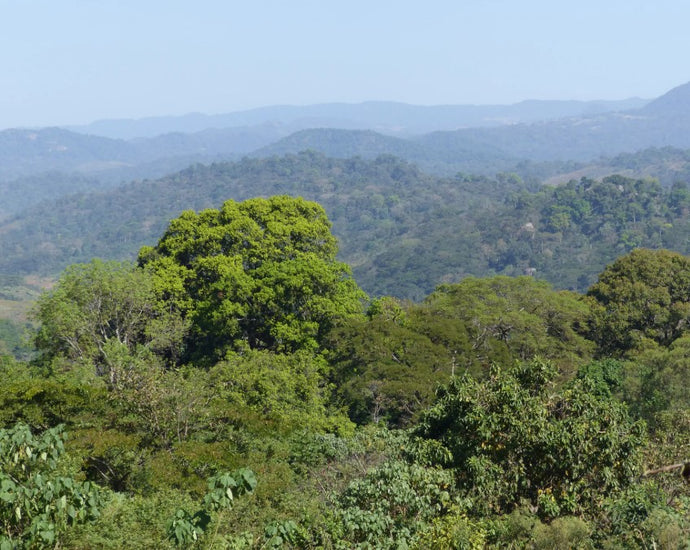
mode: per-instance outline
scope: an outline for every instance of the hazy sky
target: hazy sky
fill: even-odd
[[[340,101],[391,100],[419,104],[483,104],[512,103],[527,99],[621,99],[634,96],[652,98],[690,80],[688,56],[690,49],[690,2],[679,0],[579,0],[571,3],[554,0],[183,0],[0,0],[0,128],[84,123],[103,118],[128,118],[196,112],[213,114],[273,104],[305,104]]]

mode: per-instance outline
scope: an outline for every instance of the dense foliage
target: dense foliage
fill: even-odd
[[[526,501],[543,517],[554,517],[564,514],[596,513],[610,495],[631,485],[639,469],[640,453],[644,440],[644,425],[630,421],[625,406],[594,391],[591,378],[579,378],[555,392],[554,383],[557,370],[547,362],[537,361],[522,363],[505,370],[495,367],[485,381],[478,381],[467,376],[453,380],[438,391],[436,402],[423,415],[413,433],[423,438],[440,443],[431,447],[429,461],[454,470],[459,486],[472,501],[472,513],[509,512]]]
[[[449,377],[469,373],[480,378],[487,374],[492,364],[528,360],[537,355],[551,360],[560,367],[563,374],[572,373],[576,365],[592,357],[593,345],[586,337],[589,309],[573,292],[552,290],[547,283],[529,277],[511,278],[499,276],[485,279],[467,278],[459,283],[441,285],[421,303],[405,305],[388,298],[373,302],[367,319],[354,319],[332,331],[329,337],[330,359],[334,366],[339,395],[350,410],[350,415],[360,422],[383,419],[401,426],[430,404],[437,384],[447,381]]]
[[[586,295],[556,289],[534,277],[495,276],[443,283],[416,303],[383,296],[363,310],[364,296],[345,265],[336,259],[337,247],[324,209],[312,202],[277,195],[180,215],[172,220],[155,246],[141,249],[138,264],[98,260],[70,266],[34,308],[36,357],[27,362],[0,355],[0,547],[123,548],[440,548],[680,548],[690,537],[690,494],[686,481],[690,397],[684,383],[690,356],[686,326],[687,257],[666,251],[633,250],[606,267]],[[664,192],[651,183],[615,180],[575,184],[536,195],[518,193],[509,199],[548,216],[544,231],[565,243],[570,233],[555,223],[593,232],[601,221],[588,210],[610,197],[599,213],[610,223],[637,223],[640,209],[616,201],[626,191],[651,216]],[[535,226],[518,239],[530,240],[545,237]],[[682,187],[672,192],[682,207]],[[390,170],[398,161],[379,159]]]
[[[453,282],[468,276],[483,277],[499,274],[511,276],[531,274],[551,282],[555,287],[585,291],[609,262],[637,247],[666,248],[685,254],[690,253],[687,239],[690,196],[682,180],[663,188],[656,180],[609,176],[602,179],[581,178],[557,187],[528,185],[515,174],[503,173],[491,178],[461,174],[445,178],[424,174],[414,166],[388,155],[373,159],[329,159],[315,153],[307,152],[280,158],[252,159],[206,166],[197,165],[157,181],[134,182],[111,192],[74,196],[36,207],[0,226],[0,272],[54,274],[71,263],[89,261],[93,256],[132,260],[141,247],[156,241],[165,231],[168,221],[187,208],[199,210],[215,208],[229,197],[237,201],[252,197],[288,194],[320,202],[327,213],[340,243],[339,259],[349,264],[358,283],[371,295],[389,295],[420,301],[440,283]]]
[[[188,211],[172,221],[155,248],[143,248],[139,256],[139,264],[152,274],[155,287],[168,308],[179,311],[192,325],[190,346],[198,350],[216,350],[216,360],[229,350],[260,349],[279,351],[314,350],[337,319],[361,313],[364,296],[351,278],[348,266],[335,260],[337,245],[325,213],[317,204],[287,197],[274,197],[270,199],[252,199],[239,204],[228,200],[220,210],[206,210],[198,214]]]

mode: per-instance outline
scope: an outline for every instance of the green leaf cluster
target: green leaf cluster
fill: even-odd
[[[253,471],[245,467],[232,473],[224,472],[208,479],[208,490],[203,500],[201,508],[192,514],[183,509],[177,510],[173,518],[169,521],[167,526],[168,538],[178,546],[188,548],[199,542],[213,520],[212,514],[218,516],[232,508],[236,497],[252,493],[257,485],[257,480]],[[209,544],[213,545],[216,540],[211,540]],[[220,521],[220,517],[216,517],[215,522]]]
[[[254,349],[289,352],[300,349],[317,350],[325,334],[338,319],[361,312],[364,295],[354,282],[346,265],[336,261],[337,242],[330,232],[330,224],[323,209],[315,203],[283,196],[266,199],[254,199],[239,203],[228,201],[218,210],[206,210],[198,214],[188,211],[173,221],[155,248],[141,249],[138,263],[152,274],[158,296],[192,323],[188,346],[192,357],[219,360],[228,352]]]
[[[59,426],[35,436],[25,424],[18,424],[11,428],[0,430],[0,546],[11,548],[19,547],[50,548],[58,544],[61,537],[70,526],[96,519],[104,502],[103,494],[97,486],[89,482],[78,481],[71,477],[59,475],[56,471],[60,457],[64,454],[63,429]]]
[[[642,447],[645,443],[645,425],[631,420],[625,407],[612,399],[595,394],[588,379],[577,379],[557,392],[553,386],[557,370],[547,362],[537,360],[505,369],[494,367],[489,378],[479,381],[466,376],[455,379],[439,390],[436,403],[423,414],[413,432],[421,439],[438,441],[442,447],[440,465],[454,470],[459,488],[472,500],[475,511],[498,513],[509,512],[526,500],[543,517],[596,512],[605,498],[628,486],[639,473]],[[439,458],[429,457],[430,462],[437,462]]]

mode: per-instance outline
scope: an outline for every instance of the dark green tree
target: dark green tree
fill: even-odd
[[[667,250],[636,249],[612,263],[601,273],[597,282],[586,293],[592,298],[592,321],[591,338],[598,343],[600,353],[606,355],[623,355],[628,352],[655,345],[667,346],[687,331],[690,326],[690,258]]]
[[[432,342],[429,337],[406,325],[382,314],[376,314],[367,320],[358,319],[343,324],[332,331],[328,336],[329,358],[333,366],[333,378],[341,401],[354,421],[361,423],[385,421],[390,424],[398,426],[405,425],[432,401],[434,388],[438,383],[447,381],[452,372],[452,354],[443,346]]]
[[[550,363],[536,360],[504,369],[494,367],[488,379],[479,381],[466,376],[454,379],[438,391],[436,403],[424,414],[414,432],[424,442],[421,454],[428,462],[455,470],[458,487],[472,501],[476,511],[499,513],[512,511],[525,500],[545,517],[597,511],[607,497],[631,483],[638,474],[645,431],[644,423],[631,421],[624,406],[609,397],[596,393],[594,383],[586,378],[575,379],[560,391],[553,389],[557,371]]]
[[[475,365],[487,366],[492,362],[514,359],[529,360],[536,356],[551,359],[564,369],[568,369],[578,362],[591,356],[592,346],[585,336],[588,307],[573,292],[553,290],[547,282],[528,277],[513,278],[498,276],[481,279],[470,277],[456,284],[443,284],[427,297],[420,309],[426,312],[431,322],[436,318],[436,324],[460,322],[464,325],[465,337],[469,339],[469,349],[456,348],[459,362],[468,367]],[[462,345],[446,338],[448,347]],[[429,334],[433,341],[438,341],[438,337]]]
[[[690,386],[687,382],[690,371],[690,337],[684,336],[675,340],[666,348],[647,350],[635,356],[628,366],[627,371],[629,375],[627,397],[636,411],[653,424],[653,418],[655,414],[665,411],[680,411],[690,411]]]

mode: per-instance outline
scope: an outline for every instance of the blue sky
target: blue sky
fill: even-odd
[[[103,118],[132,118],[200,112],[212,114],[274,104],[304,104],[341,101],[390,100],[419,104],[483,104],[512,103],[527,99],[621,99],[634,96],[652,98],[690,80],[688,64],[690,1],[582,0],[571,2],[540,0],[395,0],[283,0],[0,0],[0,128],[84,123]]]

